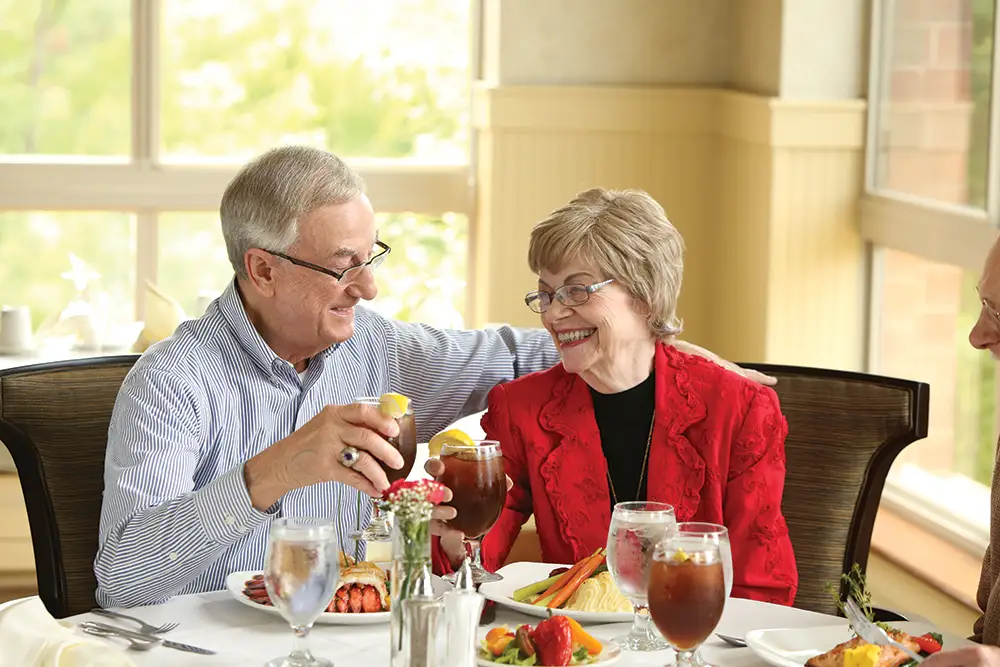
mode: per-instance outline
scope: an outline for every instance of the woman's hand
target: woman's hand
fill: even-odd
[[[677,339],[673,339],[669,344],[684,353],[702,357],[717,364],[730,371],[739,374],[756,383],[768,386],[772,386],[777,384],[777,379],[767,375],[751,369],[745,369],[738,365],[724,359],[710,351],[688,342]]]
[[[465,537],[463,533],[448,526],[446,522],[458,515],[454,507],[439,505],[434,508],[430,525],[431,533],[440,537],[441,546],[453,567],[458,567],[467,555],[467,550],[463,541]],[[444,464],[437,458],[429,458],[425,464],[424,469],[432,478],[437,479],[444,471]],[[513,486],[512,480],[505,475],[508,492]],[[445,503],[452,499],[451,491],[447,489]]]
[[[941,651],[930,656],[921,663],[921,667],[1000,667],[1000,647],[985,645],[980,645]]]

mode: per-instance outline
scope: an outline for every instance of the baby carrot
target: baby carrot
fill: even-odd
[[[567,601],[584,580],[586,580],[604,560],[604,555],[600,551],[588,559],[583,565],[563,587],[557,592],[555,597],[546,605],[549,608],[558,608]]]
[[[576,563],[568,570],[564,573],[547,589],[539,597],[535,604],[541,606],[539,603],[561,589],[571,578],[588,560],[601,551],[599,548],[595,553],[590,556],[583,559]]]

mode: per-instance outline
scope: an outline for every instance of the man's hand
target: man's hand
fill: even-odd
[[[688,354],[700,356],[748,379],[759,384],[770,386],[777,384],[777,379],[775,378],[751,369],[745,369],[720,357],[714,353],[691,343],[675,339],[670,344],[677,349]]]
[[[396,470],[403,466],[402,456],[384,439],[398,435],[398,425],[393,419],[383,414],[376,406],[352,404],[344,406],[329,405],[299,429],[246,462],[244,476],[253,506],[260,511],[266,510],[288,491],[327,481],[337,481],[351,486],[374,498],[390,486],[378,460]],[[339,462],[340,453],[348,445],[359,450],[360,458],[352,470]]]
[[[454,508],[442,505],[438,505],[433,509],[431,525],[431,533],[439,536],[441,545],[453,567],[457,567],[467,555],[467,550],[463,541],[464,537],[463,533],[448,526],[446,522],[458,515]],[[424,469],[432,478],[437,479],[444,471],[444,464],[437,458],[429,458],[425,464]],[[508,492],[512,488],[513,484],[512,480],[505,475]],[[449,502],[452,498],[451,490],[446,489],[446,498],[444,502]]]
[[[1000,647],[984,645],[966,647],[950,650],[943,650],[928,657],[921,663],[921,667],[1000,667]]]

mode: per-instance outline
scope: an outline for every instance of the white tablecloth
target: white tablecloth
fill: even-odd
[[[138,667],[157,666],[253,666],[289,652],[292,645],[292,632],[282,618],[242,605],[224,592],[177,597],[166,604],[123,611],[154,624],[177,621],[181,625],[164,637],[219,651],[215,656],[201,656],[161,647],[148,652],[129,652]],[[311,642],[315,653],[333,661],[337,667],[360,665],[375,667],[389,664],[388,625],[358,626],[315,625],[311,635]],[[732,598],[728,603],[718,631],[739,636],[752,629],[825,626],[847,624],[843,619],[795,609]],[[723,667],[751,667],[765,664],[750,649],[730,647],[714,637],[703,647],[703,654],[711,663]],[[617,664],[622,667],[643,666],[662,666],[673,662],[672,652],[666,651],[651,653],[626,653]],[[601,640],[627,633],[628,624],[589,626],[588,631]],[[535,623],[539,620],[506,611],[499,608],[495,623],[515,626],[522,623]],[[96,620],[134,629],[131,622],[85,614],[68,620]]]

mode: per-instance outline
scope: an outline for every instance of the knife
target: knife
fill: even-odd
[[[162,646],[178,650],[205,655],[211,655],[217,653],[214,651],[170,640],[157,636],[137,632],[116,626],[104,623],[87,621],[79,624],[82,629],[92,628],[120,635],[121,636],[144,640],[151,640],[162,641]]]

